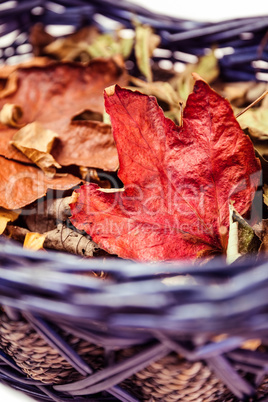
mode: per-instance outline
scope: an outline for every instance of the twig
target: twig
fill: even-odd
[[[58,224],[56,229],[50,231],[46,233],[46,238],[44,242],[44,248],[54,249],[60,251],[65,251],[70,253],[79,255],[87,257],[92,257],[94,252],[98,247],[89,237],[81,234],[73,230],[62,224]]]
[[[37,203],[31,214],[25,217],[25,221],[27,226],[29,230],[33,232],[44,233],[55,228],[59,222],[60,223],[65,222],[67,218],[71,215],[69,204],[71,200],[71,197],[63,197],[65,198],[60,198]]]
[[[237,118],[243,114],[250,108],[252,107],[260,101],[268,94],[268,90],[267,90],[254,101],[244,109],[235,116]]]
[[[98,251],[98,247],[87,235],[83,235],[73,230],[62,224],[58,224],[56,228],[45,233],[46,237],[43,245],[46,250],[46,248],[59,251],[63,251],[82,256],[87,257],[93,257],[94,251]],[[31,233],[28,229],[24,228],[18,226],[8,225],[5,233],[15,240],[23,243],[25,237],[27,233]]]

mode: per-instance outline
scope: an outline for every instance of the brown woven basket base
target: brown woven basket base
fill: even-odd
[[[4,352],[11,356],[19,367],[30,377],[35,380],[41,381],[45,384],[60,384],[77,380],[83,378],[72,366],[72,365],[61,356],[58,351],[54,349],[33,329],[29,323],[23,320],[15,321],[11,321],[3,312],[0,317],[0,345]],[[90,362],[91,366],[96,370],[103,367],[103,360],[104,352],[103,348],[90,344],[86,341],[73,336],[66,335],[66,340],[75,351],[86,361]]]
[[[226,387],[211,371],[203,362],[189,362],[172,352],[171,354],[152,364],[125,381],[121,386],[127,389],[142,401],[161,401],[170,402],[181,401],[208,402],[216,401],[233,402],[238,401]],[[30,378],[49,384],[67,383],[83,378],[74,368],[34,330],[26,320],[12,321],[2,312],[0,318],[0,344],[3,351],[13,358],[16,363]],[[86,341],[65,333],[65,339],[82,358],[96,370],[104,366],[104,348],[91,344]],[[258,397],[262,397],[268,394],[268,380],[259,388]],[[120,359],[131,356],[133,352],[133,348],[120,351]]]

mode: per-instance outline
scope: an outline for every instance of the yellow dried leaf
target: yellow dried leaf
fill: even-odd
[[[138,88],[139,91],[147,95],[152,95],[163,101],[167,103],[172,107],[176,106],[178,107],[180,100],[177,93],[171,85],[167,82],[157,81],[150,83],[145,82],[142,80],[135,77],[130,77],[130,79],[134,85]]]
[[[0,208],[0,233],[1,235],[4,231],[6,227],[8,222],[12,222],[16,220],[20,214],[21,212],[21,210],[8,210],[4,208]]]
[[[266,206],[268,206],[268,185],[264,184],[263,189],[263,200]]]
[[[171,84],[177,89],[179,96],[181,100],[185,101],[192,90],[193,86],[193,78],[192,74],[193,72],[199,75],[204,80],[208,83],[212,82],[217,78],[219,74],[219,70],[218,61],[213,51],[207,55],[203,56],[199,58],[196,64],[188,64],[183,72],[176,76],[171,80]]]
[[[63,38],[59,38],[48,45],[46,47],[44,50],[47,54],[51,54],[57,56],[60,60],[67,61],[72,61],[76,59],[81,53],[86,51],[88,46],[86,42],[75,43],[70,39]]]
[[[257,139],[262,140],[268,140],[268,108],[262,106],[248,110],[242,115],[238,117],[238,121],[240,125],[243,130],[248,129],[250,136]],[[235,110],[238,111],[238,109]]]
[[[129,56],[132,50],[134,42],[134,38],[123,38],[119,36],[114,36],[110,34],[100,34],[87,48],[87,51],[92,58],[97,58],[101,57],[108,58],[113,57],[117,55],[121,55],[125,60]]]
[[[73,192],[70,199],[69,205],[73,203],[76,203],[79,197],[79,194],[74,191]]]
[[[0,112],[0,122],[5,125],[7,125],[11,127],[19,127],[21,126],[18,122],[21,118],[23,114],[22,108],[20,106],[12,104],[6,103],[3,107]]]
[[[72,61],[78,59],[84,62],[88,62],[90,59],[88,52],[88,46],[92,43],[98,38],[100,34],[98,29],[94,26],[88,26],[90,27],[85,27],[75,33],[62,38],[56,38],[48,43],[43,50],[46,54],[51,55],[55,57],[60,60],[67,61]],[[38,39],[37,41],[37,48],[38,46]],[[40,33],[43,35],[43,32]]]
[[[244,349],[255,351],[261,344],[262,343],[260,339],[251,339],[246,341],[242,344],[241,348]]]
[[[25,126],[21,129],[15,134],[11,143],[13,145],[18,149],[44,171],[48,176],[53,177],[56,172],[56,168],[62,168],[53,157],[50,153],[53,145],[54,141],[58,136],[56,133],[51,130],[45,128],[39,123],[35,122],[29,124]]]
[[[154,49],[159,45],[161,40],[159,36],[153,33],[152,28],[146,25],[137,25],[135,33],[136,33],[135,49],[135,53],[136,59],[139,69],[142,73],[147,78],[148,82],[152,82],[152,78],[151,59]]]
[[[23,247],[26,248],[37,251],[43,248],[43,246],[46,236],[46,234],[42,234],[31,232],[29,233],[27,233],[24,240]]]
[[[219,84],[218,91],[226,98],[227,98],[232,105],[238,108],[245,106],[243,105],[249,104],[259,97],[265,90],[267,88],[267,84],[264,82],[247,81],[243,82],[242,80],[238,82],[231,82]]]
[[[202,77],[206,82],[211,83],[215,80],[216,80],[219,75],[220,70],[217,57],[215,56],[215,52],[212,50],[211,52],[199,58],[199,60],[194,71]]]
[[[158,101],[162,101],[168,104],[169,110],[165,112],[165,116],[175,121],[176,124],[181,124],[181,101],[177,93],[170,83],[161,81],[147,82],[144,81],[135,77],[130,77],[130,81],[136,86],[127,88],[135,90],[137,89],[141,92],[147,95],[152,95],[156,97]]]

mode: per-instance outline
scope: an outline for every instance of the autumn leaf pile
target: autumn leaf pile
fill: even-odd
[[[33,249],[54,249],[94,258],[112,255],[122,258],[145,261],[210,258],[223,253],[232,261],[242,255],[268,251],[268,234],[266,217],[267,191],[268,117],[267,97],[263,97],[256,105],[243,113],[243,109],[268,89],[264,83],[222,83],[218,76],[217,61],[213,53],[199,60],[198,64],[187,66],[183,73],[167,72],[151,67],[150,59],[160,39],[149,28],[137,25],[135,40],[102,35],[90,27],[68,38],[54,40],[38,27],[32,32],[32,41],[37,57],[22,65],[4,66],[0,69],[0,159],[1,163],[0,184],[0,228],[2,235],[16,240]],[[124,62],[134,50],[140,71],[140,77],[129,76]],[[264,198],[254,203],[255,192],[263,186]],[[156,77],[165,75],[165,82]]]

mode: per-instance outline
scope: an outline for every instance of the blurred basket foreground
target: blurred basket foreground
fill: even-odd
[[[58,253],[35,253],[26,251],[8,242],[2,242],[0,250],[1,262],[0,302],[2,306],[0,335],[1,351],[0,377],[1,381],[25,392],[37,400],[74,401],[84,400],[159,401],[209,401],[266,400],[268,388],[267,373],[268,297],[268,263],[257,264],[250,261],[227,267],[219,259],[202,267],[183,265],[147,265],[118,260],[83,260]],[[93,271],[100,274],[104,270],[109,277],[105,279],[90,275]]]

